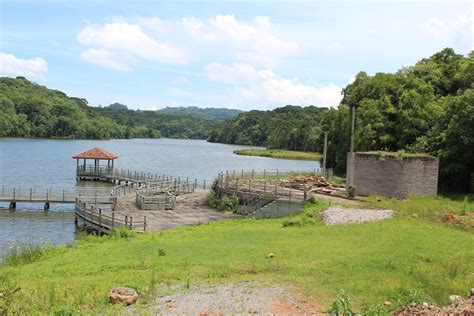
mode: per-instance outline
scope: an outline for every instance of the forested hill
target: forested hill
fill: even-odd
[[[219,126],[209,137],[209,141],[254,145],[265,145],[271,148],[279,148],[300,150],[321,151],[324,131],[329,131],[328,165],[340,173],[344,173],[346,165],[346,154],[349,150],[350,140],[350,107],[357,107],[356,122],[355,149],[359,151],[378,150],[418,152],[425,152],[440,157],[440,167],[441,185],[445,188],[468,191],[470,174],[474,172],[474,51],[467,56],[457,54],[451,49],[447,48],[430,57],[421,60],[413,66],[401,68],[397,73],[380,73],[370,76],[363,72],[358,73],[354,81],[343,89],[343,99],[337,109],[319,110],[312,108],[286,107],[267,112],[253,111],[241,114]]]
[[[238,116],[225,122],[212,131],[208,139],[211,142],[217,142],[235,144],[266,146],[270,148],[309,151],[322,151],[320,141],[321,127],[320,122],[324,115],[329,110],[326,108],[319,108],[314,106],[304,107],[288,105],[271,111],[261,111],[255,110],[239,114]]]
[[[187,115],[199,118],[221,121],[233,118],[244,111],[235,109],[219,108],[201,108],[194,106],[190,106],[188,107],[167,107],[156,111],[161,114],[182,115],[180,116]]]
[[[176,138],[205,139],[209,136],[210,131],[217,127],[218,121],[213,119],[209,119],[183,114],[169,114],[155,111],[132,110],[115,104],[111,106],[100,108],[94,108],[102,116],[109,118],[122,125],[129,126],[146,131],[159,131],[163,137]]]
[[[217,124],[217,119],[206,119],[184,114],[169,114],[152,111],[136,111],[128,110],[126,106],[117,103],[105,108],[90,107],[85,99],[70,97],[60,91],[49,89],[30,81],[23,77],[12,78],[0,77],[0,137],[42,137],[47,138],[54,137],[100,139],[121,138],[152,138],[161,136],[175,138],[193,138],[204,139],[208,137],[209,133]]]

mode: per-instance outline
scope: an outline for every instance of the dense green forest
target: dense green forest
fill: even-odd
[[[160,111],[152,111],[132,110],[125,108],[121,108],[116,104],[112,104],[111,106],[99,108],[94,108],[99,114],[125,126],[129,126],[144,132],[144,137],[153,137],[153,133],[158,132],[164,137],[175,138],[206,139],[211,131],[218,125],[218,120],[198,117],[188,114],[167,114]]]
[[[234,117],[243,112],[243,111],[235,109],[219,108],[201,108],[194,106],[187,107],[168,107],[155,111],[161,114],[165,114],[185,116],[191,116],[204,119],[209,119],[219,121],[223,121]]]
[[[69,97],[62,92],[50,89],[29,81],[23,77],[12,78],[2,77],[0,81],[0,137],[8,136],[15,137],[54,137],[100,139],[121,138],[153,138],[160,137],[206,139],[219,120],[237,115],[240,111],[224,109],[206,109],[196,110],[196,108],[168,108],[158,111],[150,111],[130,110],[124,105],[116,103],[104,108],[90,107],[85,99]]]
[[[321,153],[324,131],[329,131],[328,165],[341,175],[345,172],[346,157],[350,144],[350,107],[356,107],[355,151],[377,150],[417,152],[424,152],[440,157],[440,174],[442,188],[467,191],[469,185],[470,173],[474,173],[474,51],[466,56],[455,53],[452,49],[446,48],[430,57],[423,59],[411,67],[405,67],[394,73],[380,73],[370,76],[363,72],[359,72],[352,83],[343,89],[343,99],[337,109],[320,109],[313,107],[288,106],[270,111],[254,111],[240,114],[236,117],[222,124],[211,133],[208,141],[252,145],[265,145],[270,148],[317,151]]]

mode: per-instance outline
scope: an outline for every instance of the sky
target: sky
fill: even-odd
[[[226,107],[246,110],[255,109],[266,110],[290,104],[336,107],[341,98],[341,91],[360,70],[371,74],[378,72],[394,72],[404,66],[408,66],[446,47],[453,47],[457,53],[466,55],[473,50],[474,36],[473,15],[474,1],[402,1],[398,2],[380,1],[365,2],[355,1],[167,1],[123,0],[107,1],[85,0],[0,0],[0,76],[22,76],[53,89],[61,90],[70,96],[85,98],[93,106],[106,105],[116,102],[126,104],[129,108],[154,110],[168,106]]]

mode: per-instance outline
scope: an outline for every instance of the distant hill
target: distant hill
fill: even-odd
[[[201,115],[191,115],[184,110],[175,114],[153,111],[129,110],[125,104],[115,103],[105,107],[89,107],[87,100],[81,98],[69,97],[65,93],[39,85],[23,77],[12,78],[6,77],[0,77],[0,137],[23,137],[104,139],[115,138],[156,138],[160,137],[206,139],[210,132],[221,122],[215,118],[224,115],[222,110],[215,112],[211,108],[208,116],[203,115],[201,109],[192,111],[201,113]]]
[[[243,113],[243,111],[234,109],[222,108],[201,108],[194,106],[187,107],[168,107],[155,111],[161,114],[182,115],[187,115],[200,118],[222,121],[236,117],[238,114]]]

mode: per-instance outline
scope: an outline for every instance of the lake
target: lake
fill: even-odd
[[[71,156],[94,147],[99,147],[118,155],[115,166],[120,169],[126,169],[200,179],[209,183],[221,171],[239,169],[249,170],[278,169],[282,171],[309,171],[319,168],[319,163],[314,161],[288,160],[261,157],[243,156],[232,154],[235,149],[249,148],[249,146],[243,146],[209,143],[203,140],[147,139],[115,140],[101,141],[97,140],[56,140],[0,138],[0,185],[28,187],[34,186],[43,187],[70,187],[78,185],[97,185],[106,186],[107,184],[77,182],[75,178],[76,161]],[[42,212],[43,204],[18,204],[15,212],[8,211],[8,203],[0,203],[0,255],[15,241],[51,241],[55,243],[66,243],[74,240],[74,217],[72,205],[52,205],[48,213]]]

